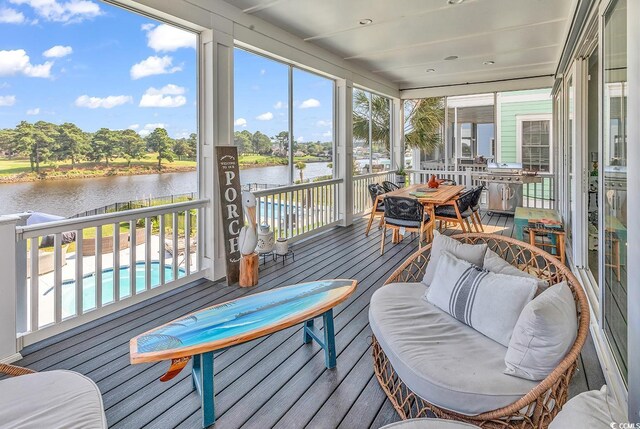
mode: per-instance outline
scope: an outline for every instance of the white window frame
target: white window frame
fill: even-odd
[[[552,113],[545,113],[543,114],[530,114],[516,115],[516,159],[518,163],[522,163],[522,128],[523,122],[532,121],[549,121],[549,172],[543,172],[546,174],[554,174],[554,159],[553,146],[554,142],[553,117]]]

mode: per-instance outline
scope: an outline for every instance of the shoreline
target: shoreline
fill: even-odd
[[[155,168],[145,167],[137,166],[139,167],[125,168],[122,169],[114,168],[102,171],[98,171],[89,169],[76,169],[48,171],[39,175],[35,173],[21,173],[14,175],[0,176],[0,184],[8,184],[33,182],[53,180],[82,179],[121,176],[133,176],[185,172],[196,171],[196,166],[173,166],[164,167],[160,172]]]

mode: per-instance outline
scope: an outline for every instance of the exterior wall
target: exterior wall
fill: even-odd
[[[500,133],[499,137],[500,141],[500,151],[498,159],[502,162],[517,162],[517,156],[516,115],[540,114],[552,114],[552,100],[550,95],[547,100],[509,102],[510,97],[516,99],[520,96],[537,95],[544,96],[549,94],[549,90],[543,89],[544,90],[524,91],[519,91],[506,94],[502,93],[500,97]]]

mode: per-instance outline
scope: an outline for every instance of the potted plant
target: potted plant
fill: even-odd
[[[406,179],[407,173],[404,168],[404,166],[397,166],[395,174],[395,181],[400,187],[404,187],[406,183]]]

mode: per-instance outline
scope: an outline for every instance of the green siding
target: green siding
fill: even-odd
[[[501,128],[500,135],[501,143],[500,162],[516,162],[517,145],[516,134],[516,115],[541,114],[552,114],[552,100],[516,102],[509,102],[507,97],[501,101],[501,107],[500,124]]]

